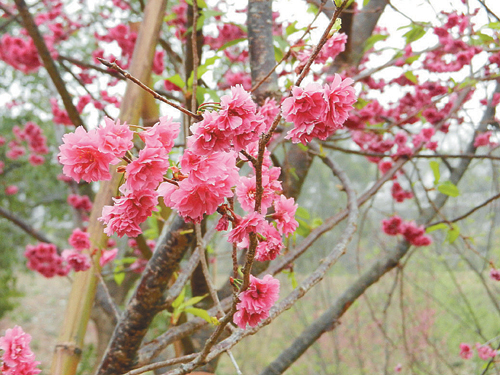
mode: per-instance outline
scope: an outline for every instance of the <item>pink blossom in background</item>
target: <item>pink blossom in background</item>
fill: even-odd
[[[115,259],[118,253],[119,249],[118,248],[114,248],[110,250],[103,250],[101,256],[99,260],[100,266],[103,267]]]
[[[386,174],[393,166],[393,162],[389,160],[385,160],[387,161],[380,161],[378,165],[378,167],[380,171],[382,174]]]
[[[262,280],[250,275],[250,284],[247,289],[239,294],[240,301],[237,305],[237,312],[233,315],[233,320],[240,328],[245,329],[248,322],[251,327],[255,327],[261,320],[267,318],[269,314],[269,311],[279,297],[279,291],[280,285],[278,280],[273,278],[271,275],[266,275]]]
[[[88,270],[91,266],[91,262],[90,258],[88,254],[84,254],[72,249],[67,249],[62,252],[61,256],[67,263],[75,272],[79,272]]]
[[[89,133],[82,127],[78,127],[74,133],[68,133],[63,136],[63,144],[59,147],[60,153],[58,154],[59,160],[63,166],[63,173],[71,177],[78,182],[82,179],[88,182],[94,181],[107,180],[111,179],[111,175],[109,172],[109,165],[118,163],[119,159],[113,154],[99,151],[100,143],[100,139],[95,131]]]
[[[251,78],[249,74],[245,72],[237,71],[236,72],[229,69],[226,72],[223,77],[223,81],[220,81],[218,85],[220,89],[226,89],[233,86],[240,85],[247,91],[251,90],[252,86]]]
[[[63,261],[62,257],[58,255],[56,245],[45,243],[39,243],[36,245],[27,245],[24,255],[28,259],[27,267],[32,270],[37,271],[45,277],[50,278],[56,276],[63,276],[67,275],[70,269]]]
[[[35,154],[31,154],[28,160],[31,165],[36,166],[42,165],[45,161],[45,159],[43,156]]]
[[[493,349],[488,345],[482,345],[478,343],[476,343],[476,347],[478,354],[479,357],[484,360],[489,360],[489,359],[494,357],[497,355],[497,351]]]
[[[404,200],[413,198],[413,194],[411,191],[407,191],[402,188],[400,184],[396,181],[394,181],[391,191],[392,196],[396,202],[403,202]]]
[[[76,106],[77,111],[81,114],[86,106],[90,103],[92,98],[90,94],[86,94],[79,98],[78,102]]]
[[[2,161],[0,161],[0,174],[3,174],[4,172],[5,163]]]
[[[295,220],[294,216],[298,206],[295,202],[293,197],[287,199],[284,195],[280,195],[274,202],[274,207],[275,213],[271,216],[276,222],[278,230],[284,235],[287,236],[291,234],[296,230],[298,226],[298,222]]]
[[[489,275],[491,279],[496,281],[500,281],[500,270],[498,269],[492,268]]]
[[[26,74],[37,72],[42,65],[42,63],[40,59],[35,45],[33,41],[30,37],[23,38],[19,37],[14,37],[6,33],[5,32],[0,40],[0,59],[4,61],[16,69],[21,71]]]
[[[469,344],[465,343],[461,343],[460,346],[460,357],[467,360],[468,359],[472,358],[472,357],[474,353],[471,346]]]
[[[104,206],[101,217],[97,219],[106,225],[104,232],[110,237],[114,232],[120,237],[126,235],[130,237],[136,237],[143,232],[139,226],[152,214],[153,211],[157,211],[156,205],[158,204],[158,193],[153,190],[149,190],[145,189],[136,191],[127,191],[123,185],[120,190],[123,195],[118,198],[113,198],[114,202],[114,206]]]
[[[0,348],[3,352],[2,359],[3,364],[0,370],[3,375],[36,375],[42,371],[36,367],[41,363],[39,361],[35,361],[35,355],[31,350],[29,345],[31,341],[31,336],[23,331],[21,327],[17,326],[11,329],[7,329],[5,335],[0,338]]]
[[[385,233],[392,236],[402,233],[403,229],[403,220],[398,216],[394,216],[389,219],[383,220],[382,223],[382,228],[384,232]]]
[[[70,194],[67,199],[68,204],[69,204],[74,208],[78,210],[83,210],[89,212],[90,212],[92,208],[92,203],[89,197],[86,195],[81,196],[76,194]]]
[[[10,185],[5,188],[5,194],[8,195],[14,195],[18,193],[19,189],[16,185]]]
[[[403,364],[399,363],[395,366],[394,370],[396,373],[400,373],[402,370],[402,365]]]
[[[347,35],[344,33],[335,33],[332,37],[331,36],[322,48],[321,48],[320,52],[316,58],[315,62],[324,64],[327,60],[329,58],[335,59],[336,56],[345,51],[345,45],[347,41]]]
[[[50,101],[52,110],[53,118],[54,123],[66,126],[72,126],[73,124],[66,110],[60,108],[57,102],[57,99],[51,97]]]
[[[486,131],[488,132],[478,134],[475,139],[474,143],[474,147],[487,146],[493,147],[497,145],[497,144],[490,141],[490,137],[492,136],[492,131]]]
[[[145,142],[148,147],[163,147],[168,154],[171,151],[174,145],[175,140],[180,132],[180,123],[172,121],[172,118],[166,116],[162,116],[156,124],[146,130],[139,133],[140,138]]]
[[[89,249],[91,245],[88,233],[81,230],[81,229],[77,228],[75,229],[74,229],[71,235],[68,240],[69,244],[76,250],[80,251],[82,250]]]
[[[104,125],[102,124],[97,129],[97,135],[99,142],[98,150],[103,153],[108,153],[120,158],[124,156],[126,152],[134,146],[132,140],[134,134],[125,123],[120,126],[120,119],[115,122],[111,119],[105,116],[104,121]]]

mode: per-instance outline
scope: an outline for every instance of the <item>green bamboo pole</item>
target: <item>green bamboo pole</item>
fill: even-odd
[[[74,375],[81,357],[83,342],[95,295],[97,283],[96,272],[100,272],[99,262],[100,250],[94,257],[94,264],[88,271],[76,273],[70,294],[62,328],[55,349],[51,370],[51,375]],[[148,82],[151,74],[152,63],[160,29],[168,0],[149,0],[146,6],[142,23],[135,47],[129,72],[143,82]],[[122,175],[117,173],[115,166],[112,170],[112,180],[101,182],[99,191],[96,196],[90,218],[88,231],[93,250],[103,248],[107,240],[107,236],[103,232],[103,225],[96,219],[101,216],[103,206],[112,204],[112,197],[116,195]],[[129,81],[121,104],[119,117],[122,122],[137,124],[141,115],[143,99],[143,90]]]

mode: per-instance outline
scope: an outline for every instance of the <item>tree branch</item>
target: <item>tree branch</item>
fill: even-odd
[[[61,98],[68,115],[75,127],[84,126],[84,124],[77,110],[72,101],[72,97],[67,90],[64,81],[60,75],[53,59],[52,58],[49,50],[32,17],[24,0],[15,0],[16,5],[20,15],[22,18],[24,26],[33,40],[39,55]]]

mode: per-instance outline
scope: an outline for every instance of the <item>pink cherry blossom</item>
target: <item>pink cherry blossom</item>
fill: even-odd
[[[497,355],[497,351],[493,349],[488,345],[482,345],[478,343],[476,343],[476,347],[478,354],[479,357],[484,360],[489,360],[489,359],[494,357]]]
[[[163,147],[168,154],[171,151],[174,145],[175,140],[180,132],[180,123],[172,121],[172,117],[164,116],[159,118],[159,121],[150,128],[140,133],[139,134],[141,138],[146,144],[149,147],[157,148],[158,147]]]
[[[5,194],[8,195],[14,195],[18,193],[19,189],[16,185],[10,185],[5,188]]]
[[[278,199],[275,200],[274,205],[275,212],[272,217],[276,222],[278,230],[284,235],[287,236],[292,233],[296,230],[298,226],[298,222],[294,218],[295,213],[298,207],[293,198],[289,198],[287,199],[284,195],[280,195]]]
[[[203,115],[203,120],[192,125],[190,129],[193,134],[192,136],[188,137],[188,148],[201,155],[207,155],[213,152],[222,151],[229,151],[231,147],[231,142],[232,140],[231,133],[221,129],[221,120],[220,115],[216,112],[205,112]]]
[[[383,231],[387,234],[393,236],[402,233],[403,229],[402,224],[403,224],[403,220],[398,216],[394,216],[389,219],[385,220],[382,221]]]
[[[104,117],[105,124],[100,126],[97,130],[97,135],[99,139],[99,150],[100,152],[112,154],[119,158],[123,157],[127,151],[133,147],[133,133],[126,124],[120,125],[120,119],[116,123],[108,117]]]
[[[142,229],[138,226],[147,219],[152,213],[152,211],[157,211],[156,206],[158,203],[158,193],[153,190],[144,189],[135,191],[127,191],[123,186],[119,189],[124,195],[118,198],[113,198],[114,202],[114,206],[104,206],[101,217],[97,219],[107,225],[103,232],[110,236],[115,232],[120,238],[124,235],[131,237],[135,237],[142,233]]]
[[[347,119],[352,108],[357,99],[355,92],[351,85],[354,81],[349,78],[342,79],[340,75],[335,74],[334,79],[328,86],[328,84],[324,86],[326,100],[328,104],[327,112],[325,115],[325,122],[329,133],[332,134],[336,129],[341,128],[343,124]]]
[[[491,279],[496,281],[500,281],[500,270],[498,269],[493,268],[490,270],[490,274],[489,274]]]
[[[118,253],[119,249],[118,248],[114,248],[110,250],[103,250],[100,258],[99,261],[100,266],[103,267],[115,259]]]
[[[263,227],[265,228],[259,233],[264,239],[259,238],[259,242],[257,246],[256,251],[255,260],[259,261],[263,261],[274,260],[280,253],[282,248],[284,247],[281,236],[274,226],[269,223]]]
[[[291,92],[292,96],[285,99],[282,103],[282,113],[286,121],[292,122],[297,126],[304,124],[312,124],[316,123],[322,119],[327,108],[327,103],[325,99],[322,87],[316,83],[312,83],[303,88],[294,86]]]
[[[58,255],[56,245],[45,243],[39,243],[36,245],[27,245],[25,251],[24,256],[28,259],[27,267],[32,270],[37,271],[45,277],[50,278],[57,275],[62,276],[66,276],[70,269],[63,262],[62,257]]]
[[[31,340],[31,336],[23,331],[21,327],[15,326],[14,328],[6,330],[5,336],[0,337],[0,348],[3,352],[2,358],[3,364],[0,370],[1,373],[5,375],[36,375],[42,371],[36,367],[41,362],[35,361],[35,356],[29,346]]]
[[[278,167],[274,167],[270,168],[262,168],[262,182],[263,192],[261,202],[261,211],[264,212],[271,206],[276,197],[282,190],[281,183],[278,179],[282,170]],[[256,177],[254,176],[247,177],[243,176],[239,180],[236,186],[236,195],[241,206],[246,211],[252,211],[255,207],[256,185]]]
[[[62,257],[75,272],[86,271],[91,267],[91,261],[89,255],[77,251],[72,249],[67,249],[62,252]]]
[[[472,346],[466,343],[461,343],[460,346],[460,357],[467,360],[468,359],[472,358],[472,357],[474,353],[472,350]]]
[[[88,233],[81,230],[81,229],[77,228],[75,229],[74,229],[68,241],[71,246],[76,250],[80,251],[85,249],[89,249],[91,245]]]
[[[228,235],[228,242],[239,243],[245,240],[248,240],[248,235],[251,233],[258,233],[264,230],[267,223],[262,215],[254,211],[253,211],[238,222]]]
[[[261,280],[251,275],[250,276],[250,284],[248,289],[239,294],[240,301],[237,305],[237,311],[233,317],[234,322],[242,329],[246,328],[247,323],[252,327],[254,327],[263,319],[267,318],[271,307],[272,307],[279,297],[279,289],[280,285],[278,280],[273,278],[271,275],[267,275]]]
[[[71,177],[78,182],[82,179],[88,182],[94,181],[107,180],[111,179],[111,175],[109,172],[109,165],[118,163],[119,159],[114,154],[99,152],[100,140],[95,131],[89,133],[82,127],[78,127],[74,133],[68,133],[63,136],[63,143],[60,147],[59,160],[63,166],[63,171],[67,176]]]
[[[159,183],[163,180],[163,176],[169,168],[168,157],[166,150],[162,147],[155,148],[147,146],[139,152],[139,157],[126,166],[125,176],[126,180],[125,185],[128,190],[132,191],[146,189],[156,189]]]

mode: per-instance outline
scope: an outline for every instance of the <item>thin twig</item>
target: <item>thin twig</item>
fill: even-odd
[[[212,282],[208,267],[206,260],[205,252],[205,248],[202,237],[201,226],[198,222],[195,226],[196,239],[197,243],[197,247],[196,251],[200,253],[199,254],[200,259],[203,273],[210,295],[221,316],[224,316],[224,311],[221,305],[218,297],[217,292]]]
[[[181,363],[185,363],[195,358],[199,353],[194,353],[192,354],[184,355],[184,356],[155,363],[144,366],[130,371],[122,375],[138,375],[143,373],[149,371]]]
[[[121,74],[126,78],[133,82],[146,91],[151,94],[154,98],[163,102],[169,105],[187,115],[190,116],[200,122],[203,119],[201,115],[198,115],[188,110],[165,98],[157,93],[139,80],[123,69],[115,63],[111,63],[104,59],[97,57],[98,60],[104,65],[110,68],[115,70]]]
[[[494,196],[485,201],[479,205],[475,207],[466,213],[452,220],[443,220],[428,224],[427,228],[428,227],[443,223],[454,223],[459,221],[462,220],[481,208],[487,205],[491,202],[495,200],[500,198],[500,194],[498,194]]]

